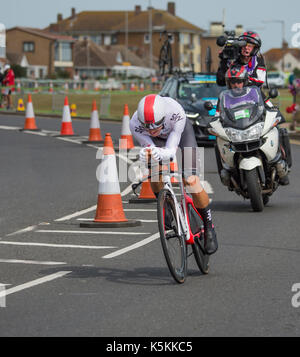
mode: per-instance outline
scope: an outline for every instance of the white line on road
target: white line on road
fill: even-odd
[[[80,216],[86,213],[88,213],[97,209],[97,205],[95,205],[91,207],[86,209],[75,212],[69,215],[67,215],[63,217],[56,219],[55,222],[59,222],[69,220],[76,217]],[[131,186],[130,184],[127,188],[122,191],[121,196],[124,196],[128,194],[131,190]]]
[[[4,241],[0,241],[0,244],[7,245],[11,245],[30,246],[51,247],[56,248],[66,248],[85,249],[114,249],[118,247],[110,246],[95,246],[81,245],[77,245],[57,244],[40,243],[32,242],[18,242]]]
[[[22,127],[18,127],[6,126],[2,125],[1,124],[0,129],[7,130],[20,130],[21,128]]]
[[[149,237],[139,242],[122,249],[119,250],[107,255],[106,255],[101,258],[108,259],[113,258],[117,256],[119,256],[130,251],[138,248],[144,245],[148,244],[153,241],[159,238],[160,236],[160,234],[159,233],[155,233]]]
[[[77,218],[78,221],[94,221],[94,219],[92,218]],[[139,221],[143,223],[143,222],[146,223],[153,223],[158,221],[156,220],[143,220],[139,219]]]
[[[64,276],[72,272],[73,271],[62,271],[55,273],[29,282],[14,287],[0,292],[0,297],[3,297],[25,289],[33,287],[53,280]]]
[[[119,235],[146,235],[151,233],[145,232],[126,232],[106,231],[86,231],[60,230],[37,230],[36,233],[58,233],[77,234],[100,234]]]
[[[24,233],[27,232],[32,231],[38,226],[34,225],[32,226],[30,226],[20,230],[6,235],[7,236],[11,236]]]
[[[75,141],[77,140],[61,137],[57,137],[58,140],[60,140],[73,143],[81,145],[81,141]]]
[[[63,217],[55,220],[57,222],[62,221],[69,220],[76,217],[92,211],[96,210],[97,206],[98,205],[95,205],[91,207],[80,211],[78,211],[74,213]]]
[[[7,259],[0,259],[0,263],[6,263],[21,264],[25,264],[42,265],[61,265],[68,264],[65,262],[60,262],[42,261],[25,260]]]

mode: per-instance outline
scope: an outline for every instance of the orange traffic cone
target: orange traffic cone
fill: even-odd
[[[36,125],[35,118],[32,101],[31,94],[28,94],[28,99],[26,109],[25,117],[25,121],[24,128],[20,130],[23,130],[37,131],[39,130]]]
[[[128,220],[125,216],[122,204],[122,198],[120,192],[120,187],[118,177],[116,158],[112,140],[110,133],[106,133],[104,144],[102,161],[97,172],[97,176],[99,180],[97,209],[95,217],[93,222],[85,222],[80,224],[81,227],[88,227],[92,228],[103,227],[131,227],[141,225],[141,221]]]
[[[130,120],[128,105],[126,104],[125,104],[122,124],[121,135],[119,142],[119,148],[116,150],[129,150],[134,148],[135,147],[134,145],[132,133],[131,133],[129,124]]]
[[[72,121],[70,112],[70,108],[68,102],[68,97],[66,96],[64,101],[63,116],[62,120],[60,136],[73,136],[74,134],[72,126]]]
[[[156,197],[153,192],[151,187],[150,180],[148,179],[142,183],[141,188],[140,194],[138,198],[131,198],[129,201],[129,203],[145,203],[156,202]]]
[[[93,101],[92,110],[90,124],[89,137],[88,141],[83,141],[83,143],[103,143],[104,141],[102,137],[101,132],[97,107],[96,100]]]

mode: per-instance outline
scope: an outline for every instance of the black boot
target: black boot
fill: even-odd
[[[209,255],[213,254],[217,251],[218,247],[217,237],[216,234],[213,223],[212,224],[211,210],[207,207],[202,209],[197,208],[197,209],[203,220],[204,226],[204,247],[207,255]]]

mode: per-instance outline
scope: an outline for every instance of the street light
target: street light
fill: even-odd
[[[153,62],[153,51],[152,34],[152,7],[151,0],[149,0],[149,4],[148,8],[149,14],[149,47],[150,57],[149,55],[150,63],[150,67],[152,70]]]
[[[265,20],[261,22],[266,23],[280,23],[282,27],[282,48],[284,47],[285,41],[285,21],[283,20]],[[282,69],[284,72],[285,66],[284,61],[284,57],[283,55],[282,62]]]

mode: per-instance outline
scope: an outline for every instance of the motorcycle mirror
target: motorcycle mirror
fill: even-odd
[[[213,104],[209,101],[206,101],[204,104],[204,108],[208,111],[212,110],[214,108]]]
[[[269,98],[273,99],[277,97],[278,97],[278,92],[277,88],[271,88],[269,92]]]

